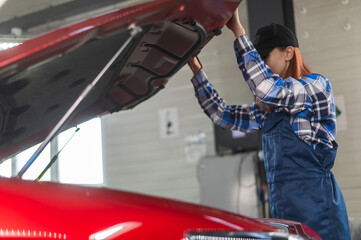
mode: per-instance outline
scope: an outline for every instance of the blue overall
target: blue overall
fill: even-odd
[[[271,214],[273,218],[293,220],[303,223],[315,231],[325,240],[336,240],[351,239],[346,208],[343,196],[331,170],[334,164],[337,150],[336,142],[333,149],[319,150],[315,150],[296,136],[291,126],[289,114],[282,112],[278,113],[272,112],[269,113],[261,130],[263,134],[262,140],[264,151],[265,166],[269,190],[269,199]]]

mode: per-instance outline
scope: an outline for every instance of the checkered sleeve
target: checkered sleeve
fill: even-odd
[[[265,112],[258,109],[254,103],[250,105],[245,104],[243,105],[226,105],[226,102],[221,98],[208,80],[206,75],[203,71],[194,76],[191,80],[194,86],[195,94],[198,99],[200,105],[211,120],[218,126],[222,128],[232,130],[247,131],[258,130],[260,127],[264,118]]]
[[[241,70],[245,80],[252,92],[261,100],[263,104],[273,106],[279,109],[283,109],[292,114],[297,114],[301,113],[309,119],[313,116],[311,99],[302,83],[292,78],[283,79],[278,75],[273,73],[269,67],[265,64],[249,39],[247,35],[244,35],[234,41],[234,48],[239,68]]]

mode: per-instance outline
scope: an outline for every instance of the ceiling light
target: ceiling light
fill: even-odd
[[[5,4],[7,0],[0,0],[0,7],[1,7]]]
[[[351,25],[350,23],[346,23],[343,28],[344,28],[345,31],[350,31],[352,26]]]
[[[307,8],[303,7],[304,8],[300,8],[299,12],[303,15],[306,15],[307,13]]]

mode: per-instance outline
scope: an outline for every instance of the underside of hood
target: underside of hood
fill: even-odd
[[[94,79],[118,50],[128,39],[130,35],[128,27],[131,23],[135,23],[142,28],[142,32],[136,35],[108,69],[91,92],[73,113],[63,130],[100,115],[128,109],[151,97],[164,87],[170,77],[183,67],[189,58],[197,53],[209,41],[232,14],[240,1],[211,0],[217,3],[218,11],[211,22],[204,13],[211,10],[201,1],[189,1],[165,0],[150,2],[114,12],[78,23],[43,35],[27,41],[20,45],[0,53],[0,159],[7,159],[18,152],[41,142],[71,106],[81,93]],[[193,15],[199,7],[203,7],[202,18],[197,20]]]

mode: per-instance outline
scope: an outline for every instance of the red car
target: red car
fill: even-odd
[[[60,131],[99,115],[132,108],[161,90],[174,73],[183,67],[189,58],[199,52],[225,24],[242,0],[157,0],[130,7],[74,24],[29,40],[20,45],[0,53],[0,106],[1,112],[0,159],[6,159],[27,148],[43,141],[43,143],[17,178],[12,179],[0,178],[0,239],[136,239],[219,240],[268,239],[321,239],[318,235],[301,223],[271,219],[253,219],[207,207],[143,195],[100,188],[83,187],[60,184],[21,180],[22,175],[35,159],[44,146]]]

